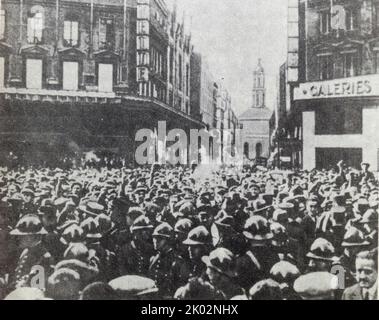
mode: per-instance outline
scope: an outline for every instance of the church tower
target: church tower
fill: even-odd
[[[259,58],[257,67],[253,73],[254,78],[253,82],[252,101],[252,107],[255,108],[261,108],[265,107],[265,79],[264,68],[262,67],[261,58],[260,60]]]

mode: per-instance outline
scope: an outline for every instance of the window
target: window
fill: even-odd
[[[189,71],[189,66],[187,63],[186,68],[186,95],[189,96],[190,92],[189,94],[190,89],[189,76],[190,76],[189,73],[190,69]]]
[[[63,62],[63,90],[69,90],[74,91],[78,90],[78,83],[79,67],[77,62]]]
[[[256,146],[256,158],[260,158],[262,154],[262,145],[261,143],[257,143]]]
[[[137,50],[148,50],[149,48],[149,37],[145,36],[138,36],[137,45]]]
[[[0,10],[0,39],[4,39],[5,35],[5,12],[4,10]]]
[[[26,62],[26,87],[30,89],[41,89],[42,87],[42,66],[43,64],[41,59],[27,59]]]
[[[378,33],[379,29],[379,3],[377,3],[376,5],[375,3],[374,14],[374,28]]]
[[[169,81],[172,85],[173,82],[174,68],[174,60],[173,49],[171,46],[170,51],[170,76]]]
[[[28,17],[27,24],[27,39],[29,43],[38,43],[42,42],[43,28],[43,13],[39,11],[34,13],[30,12]]]
[[[5,62],[4,57],[0,57],[0,88],[4,88],[5,72]]]
[[[319,56],[319,60],[318,64],[319,68],[319,79],[321,80],[325,80],[332,79],[333,77],[333,60],[332,55],[329,55],[325,56]]]
[[[320,30],[322,34],[326,34],[330,32],[331,28],[331,16],[330,11],[323,11],[321,12],[320,13]]]
[[[64,36],[65,46],[76,46],[78,45],[79,37],[79,22],[77,21],[67,20],[65,21],[64,22]]]
[[[358,64],[357,62],[358,58],[356,54],[354,53],[344,54],[344,77],[352,77],[357,75]]]
[[[113,92],[113,64],[101,64],[101,62],[98,66],[98,91],[101,92]]]
[[[138,52],[137,58],[138,57],[137,65],[148,65],[149,63],[149,53],[147,52]]]
[[[179,90],[182,90],[182,84],[183,86],[182,82],[183,78],[182,80],[182,55],[179,55]]]
[[[348,31],[357,30],[359,26],[358,20],[359,16],[358,9],[354,8],[352,8],[346,10],[346,27]]]
[[[100,19],[99,32],[99,45],[101,49],[108,49],[113,48],[114,44],[115,33],[114,32],[114,23],[113,19],[107,18],[102,18]]]
[[[375,61],[375,73],[378,74],[379,74],[379,51],[375,51],[374,53]]]
[[[316,109],[315,116],[315,135],[329,135],[352,134],[362,134],[362,107],[353,105],[330,105],[328,106],[321,106]]]

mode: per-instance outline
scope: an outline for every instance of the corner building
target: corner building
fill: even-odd
[[[82,152],[93,151],[107,155],[118,155],[132,165],[136,148],[135,135],[140,128],[155,129],[159,121],[166,121],[168,131],[174,128],[180,128],[187,131],[204,127],[203,123],[191,116],[190,97],[190,58],[192,51],[190,36],[185,34],[183,24],[176,21],[176,12],[169,12],[164,0],[0,0],[0,151],[0,161],[5,156],[12,153],[25,163],[54,161],[65,156],[81,156]],[[172,55],[168,48],[172,45],[174,50]]]
[[[300,33],[305,35],[304,39],[300,39],[299,61],[305,61],[300,67],[303,74],[293,93],[293,97],[295,109],[302,113],[303,167],[309,170],[316,168],[327,168],[334,165],[340,160],[344,160],[348,165],[359,168],[361,161],[371,163],[371,170],[379,171],[379,141],[378,137],[379,127],[379,0],[373,0],[301,0],[299,8],[299,25]]]

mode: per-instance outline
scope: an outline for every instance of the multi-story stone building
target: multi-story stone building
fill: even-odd
[[[191,57],[191,79],[190,83],[191,87],[191,115],[194,117],[199,119],[206,124],[208,130],[214,127],[215,120],[215,113],[214,96],[217,91],[215,91],[215,87],[214,78],[211,73],[209,67],[207,63],[202,55],[198,53],[194,53]]]
[[[368,162],[374,170],[379,170],[379,143],[377,137],[379,124],[379,0],[301,0],[297,9],[292,10],[292,18],[299,18],[298,31],[303,35],[298,42],[300,67],[298,82],[293,93],[294,105],[293,109],[302,116],[303,160],[303,167],[307,169],[327,167],[343,159],[350,166],[359,167],[362,161]]]
[[[19,152],[21,158],[52,160],[63,155],[73,155],[89,150],[101,151],[120,155],[132,163],[136,146],[135,133],[142,128],[155,128],[158,121],[167,121],[167,128],[182,128],[186,130],[205,126],[192,116],[189,104],[190,90],[190,57],[192,50],[190,36],[184,34],[183,24],[176,22],[176,13],[168,10],[163,0],[1,0],[0,28],[0,147],[4,156],[8,151]]]

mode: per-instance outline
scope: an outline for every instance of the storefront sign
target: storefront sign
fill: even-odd
[[[334,98],[357,97],[366,97],[379,96],[379,74],[365,76],[346,78],[326,81],[302,83],[299,88],[295,88],[294,96],[294,100],[306,100],[317,99]]]

